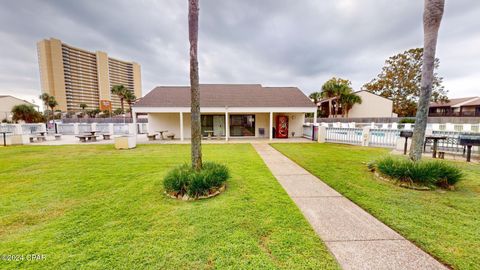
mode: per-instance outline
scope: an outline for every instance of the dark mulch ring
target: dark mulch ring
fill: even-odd
[[[211,188],[206,195],[194,196],[190,196],[186,193],[184,194],[176,192],[169,192],[165,191],[165,194],[169,197],[175,199],[187,201],[192,201],[197,200],[206,199],[214,197],[218,195],[226,190],[226,184],[223,184],[223,185],[217,188]]]
[[[402,181],[397,180],[387,176],[382,175],[379,173],[373,170],[375,177],[383,181],[385,181],[396,184],[401,187],[404,188],[421,191],[429,191],[434,190],[432,187],[416,184],[412,182]]]

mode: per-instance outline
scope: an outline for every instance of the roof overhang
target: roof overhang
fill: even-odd
[[[312,113],[316,111],[316,107],[201,107],[200,110],[203,113],[227,113],[225,112],[234,113],[271,113],[269,112],[278,113]],[[132,110],[136,113],[181,113],[179,112],[187,113],[191,113],[191,107],[133,107]]]

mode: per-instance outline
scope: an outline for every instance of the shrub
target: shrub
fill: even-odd
[[[173,169],[165,176],[163,184],[166,192],[178,196],[182,196],[186,194],[191,197],[197,198],[200,196],[204,196],[221,187],[229,177],[229,173],[228,168],[224,165],[211,162],[205,162],[202,167],[202,170],[198,171],[193,170],[188,164],[184,164]]]
[[[435,186],[447,187],[455,185],[458,181],[462,179],[463,175],[462,171],[458,168],[445,162],[439,161],[434,161],[430,160],[414,162],[408,159],[387,157],[375,162],[375,166],[379,172],[393,179],[403,182],[408,182],[428,186],[437,185]]]
[[[413,123],[411,124],[415,123],[415,119],[411,118],[403,118],[398,122],[400,123],[404,123],[402,124],[409,123]]]

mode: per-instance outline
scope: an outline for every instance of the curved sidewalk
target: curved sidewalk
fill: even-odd
[[[335,257],[343,269],[448,269],[432,257],[368,213],[324,183],[319,179],[292,161],[266,143],[262,144],[252,144],[278,181],[297,205],[321,239],[325,242],[330,251]]]

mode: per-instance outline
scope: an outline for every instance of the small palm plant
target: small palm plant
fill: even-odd
[[[86,103],[82,103],[79,105],[82,110],[82,114],[85,115],[85,111],[87,107],[88,107]]]

